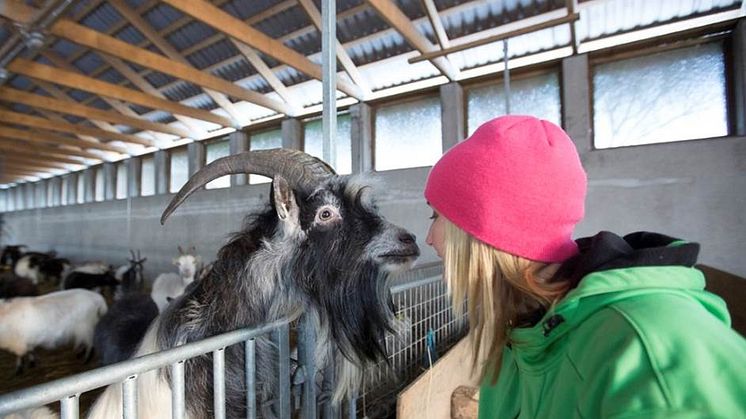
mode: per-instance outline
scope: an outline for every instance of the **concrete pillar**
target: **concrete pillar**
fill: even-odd
[[[742,136],[746,136],[746,19],[740,19],[733,32],[733,61],[734,75],[733,79],[734,87],[735,135]]]
[[[205,166],[206,160],[206,149],[204,144],[200,142],[193,142],[188,144],[188,173],[190,177],[200,169]]]
[[[249,150],[250,139],[248,133],[241,131],[235,131],[229,135],[229,154],[232,155],[241,153]],[[236,175],[231,175],[230,180],[230,186],[243,185],[248,184],[248,176],[244,174],[238,174]]]
[[[365,103],[359,103],[350,107],[351,123],[351,133],[352,173],[359,173],[368,172],[373,170],[373,113],[371,107]]]
[[[103,163],[104,183],[104,200],[116,200],[117,176],[117,168],[115,163],[109,162]]]
[[[137,197],[141,196],[141,183],[142,165],[142,161],[140,157],[132,157],[127,160],[127,172],[128,176],[127,183],[127,197]]]
[[[77,204],[77,195],[78,173],[69,173],[65,178],[67,182],[67,192],[66,205],[73,205]]]
[[[87,168],[82,172],[84,187],[84,202],[86,203],[95,202],[95,170],[92,168]]]
[[[443,152],[448,150],[466,137],[466,127],[467,126],[465,97],[463,87],[457,82],[451,82],[440,87],[441,109],[442,133],[442,142]]]
[[[171,173],[171,155],[170,151],[164,150],[159,150],[154,153],[155,181],[155,194],[168,194],[169,190]]]
[[[1,189],[0,192],[0,213],[3,213],[8,211],[8,189]]]
[[[591,112],[592,96],[591,98],[589,66],[587,54],[562,59],[562,78],[561,82],[562,94],[562,123],[565,130],[573,140],[579,153],[582,154],[593,150],[593,140]]]
[[[303,127],[301,121],[295,118],[289,118],[282,121],[281,127],[282,139],[282,147],[300,150],[303,150]]]

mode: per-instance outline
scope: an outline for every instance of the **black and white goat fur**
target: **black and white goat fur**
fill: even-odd
[[[273,177],[270,207],[262,213],[247,217],[244,227],[222,248],[210,270],[200,281],[196,281],[156,319],[143,340],[136,356],[173,347],[239,328],[255,326],[281,319],[296,320],[304,311],[314,319],[317,327],[316,365],[322,367],[332,360],[331,354],[339,350],[335,402],[359,385],[361,366],[385,357],[384,335],[395,321],[386,280],[390,272],[409,266],[420,253],[413,235],[383,218],[370,198],[370,188],[345,177],[337,176],[324,162],[298,151],[277,149],[249,152],[220,159],[201,169],[209,174],[195,174],[174,199],[164,213],[163,220],[192,192],[214,178],[231,173],[254,173]],[[189,418],[204,418],[213,416],[212,362],[208,355],[185,361],[187,414]],[[171,416],[171,393],[168,375],[150,372],[138,377],[138,417],[167,418]],[[226,416],[232,418],[246,415],[243,345],[234,345],[226,349],[225,376]],[[277,353],[268,335],[257,339],[257,359],[258,403],[264,416],[273,416],[270,404],[275,396]],[[93,408],[90,418],[108,418],[121,416],[121,386],[110,386]]]

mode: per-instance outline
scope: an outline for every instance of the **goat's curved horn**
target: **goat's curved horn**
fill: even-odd
[[[195,173],[179,191],[163,212],[160,221],[163,225],[170,214],[194,192],[211,181],[225,175],[234,174],[257,174],[273,178],[277,175],[283,176],[294,190],[309,190],[316,187],[323,180],[336,174],[332,168],[324,162],[317,158],[298,150],[280,148],[276,149],[249,151],[217,159]]]

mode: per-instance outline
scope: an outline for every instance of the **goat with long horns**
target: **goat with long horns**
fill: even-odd
[[[420,254],[413,234],[383,219],[373,201],[370,187],[350,177],[339,176],[324,162],[300,151],[285,149],[246,152],[216,160],[192,176],[168,205],[161,218],[162,223],[194,192],[210,181],[227,174],[258,174],[273,178],[268,210],[247,217],[244,225],[219,252],[217,259],[203,278],[197,281],[154,322],[135,355],[141,355],[169,348],[228,331],[283,319],[294,320],[306,312],[317,326],[316,365],[324,367],[335,358],[330,355],[339,351],[336,364],[338,384],[333,397],[336,402],[359,385],[363,365],[386,356],[383,338],[395,322],[387,279],[390,273],[408,267]],[[190,418],[212,417],[212,362],[207,356],[185,361],[187,413]],[[169,376],[150,372],[138,378],[139,417],[154,418],[171,417]],[[226,349],[225,393],[227,417],[242,417],[246,413],[243,345],[234,345]],[[275,396],[277,353],[269,337],[257,338],[257,362],[258,400],[263,417],[273,417],[271,404]],[[108,418],[121,416],[121,391],[112,385],[95,405],[91,418]]]

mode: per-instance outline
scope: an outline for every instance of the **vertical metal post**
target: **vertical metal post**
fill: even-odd
[[[184,361],[180,361],[171,365],[172,393],[172,419],[183,419],[185,414],[185,395],[184,372]]]
[[[323,136],[322,143],[323,159],[334,168],[336,168],[336,139],[337,117],[336,94],[337,77],[336,72],[336,0],[322,0],[322,79],[323,101],[323,113],[322,122]]]
[[[316,337],[312,320],[308,315],[304,315],[301,320],[299,328],[299,335],[298,354],[300,366],[305,373],[303,385],[302,410],[302,419],[316,419],[316,394],[315,377],[316,373],[315,356]]]
[[[278,363],[279,367],[278,376],[278,390],[277,411],[279,419],[289,419],[291,416],[290,378],[289,354],[289,324],[284,324],[276,329],[273,333],[275,334],[275,339],[278,349]]]
[[[255,339],[250,339],[245,342],[245,372],[247,387],[246,401],[247,409],[247,419],[256,419],[256,343]]]
[[[509,59],[508,42],[508,38],[503,41],[503,49],[504,59],[503,59],[505,67],[503,77],[506,110],[506,114],[511,114],[511,101],[510,80]]]
[[[78,419],[79,415],[79,402],[78,395],[73,395],[63,399],[59,401],[61,404],[60,409],[61,419]]]
[[[137,375],[133,375],[126,378],[122,384],[123,408],[123,419],[137,419]]]
[[[220,349],[213,351],[213,365],[214,413],[214,419],[225,419],[225,386],[224,373],[225,363],[224,354],[225,348],[220,348]]]
[[[329,399],[324,405],[322,417],[325,419],[339,419],[339,408],[332,403],[332,398],[331,396],[334,391],[336,380],[336,354],[331,354],[328,364],[325,368],[322,384],[322,391],[325,393],[330,395]]]
[[[357,409],[357,403],[358,395],[356,391],[355,391],[348,401],[348,410],[347,419],[357,419],[357,412],[356,407]]]

